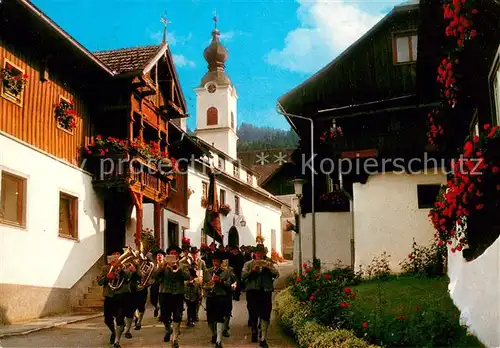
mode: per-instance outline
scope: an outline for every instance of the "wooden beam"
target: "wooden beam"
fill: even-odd
[[[377,157],[378,153],[379,152],[375,149],[367,149],[369,150],[350,151],[342,152],[341,155],[342,158],[352,159],[356,158],[360,158]]]

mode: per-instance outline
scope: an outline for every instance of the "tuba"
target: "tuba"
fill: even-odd
[[[140,249],[140,253],[136,257],[138,265],[137,269],[141,279],[138,285],[138,290],[140,291],[147,287],[150,279],[156,267],[154,263],[148,259],[145,255],[145,251],[144,246],[141,240]]]
[[[122,275],[121,275],[119,271],[124,268],[128,267],[133,264],[133,260],[135,259],[136,255],[133,249],[129,247],[124,249],[124,253],[119,257],[115,264],[111,265],[109,272],[115,273],[115,277],[112,281],[108,283],[109,287],[113,290],[118,290],[123,285],[124,279]]]

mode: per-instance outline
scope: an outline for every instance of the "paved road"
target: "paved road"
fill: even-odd
[[[0,347],[11,347],[108,347],[109,331],[105,326],[102,318],[90,320],[41,331],[22,336],[10,337],[0,340]],[[133,339],[122,338],[122,347],[168,347],[172,344],[163,343],[164,328],[153,316],[152,310],[148,308],[140,331],[132,331]],[[243,295],[241,300],[233,303],[233,317],[231,321],[231,337],[223,339],[223,347],[228,348],[236,348],[259,347],[257,343],[251,343],[250,336],[250,330],[247,326],[248,317],[245,299]],[[214,347],[211,343],[211,333],[207,327],[205,313],[202,307],[200,311],[200,320],[194,328],[188,328],[184,319],[181,328],[181,334],[179,342],[181,348],[196,347]],[[268,335],[268,345],[273,348],[288,348],[297,347],[295,343],[281,332],[277,324],[273,320]],[[289,266],[285,265],[279,269],[284,277],[289,272]]]

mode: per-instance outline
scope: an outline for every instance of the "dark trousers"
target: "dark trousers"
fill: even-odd
[[[135,306],[135,302],[134,293],[130,292],[126,293],[121,294],[122,298],[123,298],[122,302],[124,317],[127,318],[133,318],[136,309]]]
[[[186,300],[187,312],[187,318],[188,322],[194,322],[196,318],[196,313],[198,306],[198,301],[190,301]]]
[[[165,326],[165,327],[169,327],[171,322],[180,323],[182,319],[183,307],[184,298],[184,294],[178,294],[160,293],[159,296],[160,307],[161,315],[161,319]]]
[[[228,298],[225,294],[224,296],[217,296],[207,297],[206,306],[207,315],[207,319],[208,323],[224,323],[225,317],[230,315],[230,310],[228,304]]]
[[[158,284],[154,284],[150,285],[150,302],[153,306],[154,308],[158,308],[159,300],[159,291],[160,285]]]
[[[114,322],[115,318],[117,326],[124,326],[124,299],[123,294],[118,294],[111,297],[104,297],[104,321],[106,325],[113,334],[115,331]]]
[[[252,329],[254,328],[253,325],[257,325],[259,319],[269,321],[271,316],[272,308],[272,292],[267,292],[260,290],[248,290],[246,293],[247,307],[249,314],[250,319],[252,323]]]
[[[147,288],[143,289],[144,290],[134,292],[133,294],[134,304],[134,311],[137,309],[140,313],[144,313],[147,301],[147,296],[148,292]]]

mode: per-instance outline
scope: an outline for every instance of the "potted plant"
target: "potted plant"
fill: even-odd
[[[55,105],[55,118],[58,126],[66,130],[71,131],[76,127],[76,119],[77,115],[76,111],[74,107],[74,101],[72,100],[69,102],[65,100],[61,100],[60,103]]]
[[[27,84],[28,76],[27,74],[22,74],[11,65],[7,63],[6,68],[0,69],[0,75],[2,79],[2,84],[4,93],[11,95],[17,99],[21,94],[25,85]]]
[[[202,196],[201,199],[201,205],[204,209],[205,208],[208,206],[208,198],[206,196]]]
[[[231,211],[231,206],[228,204],[222,203],[219,209],[219,212],[225,216],[227,216]]]

